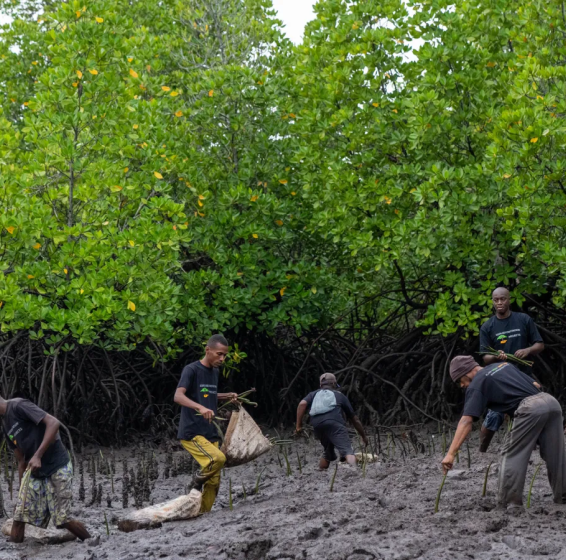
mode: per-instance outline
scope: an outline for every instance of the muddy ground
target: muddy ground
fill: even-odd
[[[80,476],[75,476],[74,515],[85,522],[95,537],[86,543],[74,542],[58,545],[41,545],[28,541],[20,545],[0,542],[0,559],[107,559],[134,560],[146,558],[240,560],[280,559],[353,560],[386,559],[491,559],[566,558],[566,506],[554,506],[543,464],[534,483],[530,510],[513,515],[495,508],[499,441],[495,439],[489,454],[478,453],[478,432],[473,432],[470,444],[471,467],[465,449],[452,475],[446,480],[438,513],[433,513],[438,488],[442,478],[439,468],[443,436],[435,435],[435,453],[431,449],[430,429],[420,428],[414,446],[396,430],[395,445],[381,432],[382,461],[354,470],[339,464],[332,493],[330,489],[334,466],[327,472],[318,472],[319,444],[313,440],[296,442],[288,447],[288,455],[292,474],[288,476],[284,457],[277,449],[251,464],[226,470],[218,498],[212,513],[189,521],[165,524],[161,528],[124,534],[117,530],[116,520],[124,514],[121,495],[122,456],[128,457],[128,469],[140,463],[140,450],[134,459],[130,448],[117,455],[112,508],[107,506],[106,497],[110,490],[110,477],[96,476],[104,488],[102,506],[91,506],[90,476],[85,472],[86,501],[78,501]],[[184,474],[164,479],[162,471],[168,456],[163,448],[153,449],[159,462],[159,474],[149,500],[157,503],[180,495],[191,474]],[[540,456],[534,451],[528,475],[525,495]],[[493,461],[485,498],[481,497],[486,467]],[[8,512],[13,511],[6,482],[1,482]],[[85,463],[99,449],[89,449],[79,457]],[[232,484],[233,510],[229,509],[229,478]],[[260,471],[262,475],[258,494],[253,493]],[[104,511],[109,522],[110,536],[106,534]],[[425,451],[417,453],[419,442],[425,442]],[[183,452],[174,451],[176,463]],[[102,449],[103,456],[110,456],[110,450]],[[298,467],[297,454],[301,461],[302,474]]]

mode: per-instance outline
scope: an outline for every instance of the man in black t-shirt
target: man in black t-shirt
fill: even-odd
[[[450,447],[442,462],[444,473],[452,468],[456,454],[471,431],[473,421],[478,419],[487,408],[514,417],[512,427],[503,445],[499,475],[498,501],[502,505],[521,506],[526,474],[530,456],[536,444],[540,444],[540,454],[546,465],[555,503],[566,503],[566,460],[564,442],[562,410],[557,400],[548,394],[539,391],[532,379],[509,363],[494,363],[483,368],[470,356],[457,356],[450,364],[451,379],[466,390],[463,414]]]
[[[21,488],[17,498],[10,538],[13,542],[22,542],[25,534],[25,525],[29,523],[39,527],[46,528],[51,518],[55,527],[67,529],[83,541],[91,536],[83,524],[70,518],[73,469],[69,455],[62,443],[59,434],[60,422],[27,399],[18,398],[7,401],[0,397],[0,414],[2,418],[2,425],[8,447],[12,449],[18,461],[19,478]]]
[[[356,465],[356,460],[346,427],[344,416],[353,424],[366,446],[368,442],[365,432],[347,397],[336,390],[338,386],[334,374],[326,373],[320,377],[320,389],[309,393],[299,404],[297,410],[296,433],[300,433],[302,429],[302,422],[305,412],[310,411],[310,423],[313,427],[316,438],[320,440],[324,450],[323,456],[318,464],[321,469],[327,469],[331,461],[336,460],[335,448],[339,451],[340,457],[345,459],[349,464]]]
[[[483,324],[480,330],[480,351],[485,352],[493,349],[499,352],[498,356],[484,355],[483,360],[486,365],[494,363],[507,361],[507,354],[511,354],[523,360],[536,355],[544,350],[543,340],[533,319],[524,313],[512,312],[510,308],[510,292],[505,288],[501,287],[494,290],[492,294],[492,299],[495,315]],[[493,436],[500,427],[505,416],[489,409],[481,430],[481,438],[480,451],[486,451]],[[530,366],[513,362],[514,366],[528,375],[532,375],[532,370]]]
[[[205,350],[205,357],[188,365],[183,369],[173,401],[182,406],[178,432],[178,438],[183,446],[199,464],[201,468],[196,474],[192,486],[202,492],[201,512],[207,512],[211,510],[219,490],[221,471],[227,458],[219,449],[220,436],[216,427],[212,422],[217,412],[217,400],[237,399],[237,393],[217,393],[219,373],[218,367],[223,364],[229,351],[228,343],[222,335],[214,335],[208,340]]]

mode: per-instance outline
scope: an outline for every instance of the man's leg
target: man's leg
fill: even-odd
[[[549,418],[539,437],[540,451],[541,458],[546,462],[549,481],[554,494],[554,502],[560,504],[566,502],[566,462],[564,441],[563,422],[562,411],[560,405],[556,399],[550,395],[544,394],[547,405],[549,409]]]
[[[203,485],[202,492],[202,497],[201,512],[207,512],[211,510],[217,495],[220,485],[221,471],[225,463],[226,459],[225,455],[220,451],[218,442],[212,443],[202,436],[197,436],[189,441],[181,440],[181,444],[193,457],[199,464],[201,468],[195,477],[196,482]]]
[[[499,474],[498,502],[502,505],[512,504],[517,505],[522,505],[523,491],[529,459],[541,432],[545,425],[548,417],[548,408],[545,402],[540,399],[541,395],[529,398],[519,406],[515,414],[511,430],[507,435],[502,451],[502,456]]]
[[[327,433],[327,438],[331,441],[333,446],[338,450],[341,457],[345,457],[346,462],[351,465],[356,465],[357,460],[356,459],[347,430],[346,426],[338,422],[333,422],[328,424]]]
[[[480,452],[486,452],[493,437],[500,427],[504,420],[504,415],[500,413],[490,410],[488,410],[483,424],[481,428],[480,437]]]
[[[322,424],[314,428],[314,432],[315,436],[321,443],[323,447],[323,455],[319,462],[319,468],[322,470],[327,470],[331,462],[337,459],[333,443],[330,440],[327,436],[326,424]]]
[[[57,528],[65,528],[82,541],[91,537],[84,524],[76,520],[70,518],[70,512],[72,501],[72,489],[73,473],[72,464],[69,460],[69,463],[55,472],[52,476],[46,479],[46,494],[48,507],[54,524]]]
[[[19,543],[23,542],[24,537],[25,533],[25,523],[20,521],[13,521],[11,530],[10,541],[15,543]]]

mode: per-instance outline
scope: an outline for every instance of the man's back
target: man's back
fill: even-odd
[[[509,363],[505,362],[497,364],[492,364],[480,369],[466,390],[466,395],[463,415],[479,418],[487,408],[503,414],[513,415],[515,411],[523,399],[529,396],[538,394],[539,390],[534,385],[532,379]]]
[[[321,424],[327,421],[336,421],[345,424],[343,413],[349,420],[355,416],[353,408],[347,397],[340,392],[330,389],[319,389],[308,394],[304,399],[307,403],[310,411],[315,403],[316,406],[315,399],[321,396],[321,391],[326,391],[332,394],[335,399],[335,405],[329,411],[316,414],[310,416],[310,423],[313,427]]]

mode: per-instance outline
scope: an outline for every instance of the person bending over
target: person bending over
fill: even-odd
[[[499,474],[498,501],[501,506],[522,506],[523,491],[529,460],[536,444],[540,444],[540,454],[546,465],[555,503],[566,503],[566,461],[564,441],[562,410],[557,400],[550,395],[539,391],[531,378],[507,362],[491,364],[483,368],[470,356],[458,356],[451,361],[450,372],[452,380],[466,390],[463,414],[450,447],[441,464],[445,474],[452,468],[456,454],[471,431],[473,421],[478,419],[488,408],[502,414],[507,414],[513,417],[512,427],[503,444]]]
[[[90,538],[90,534],[82,523],[69,517],[72,498],[72,488],[73,468],[69,455],[60,438],[59,432],[60,422],[27,399],[19,398],[5,400],[0,397],[0,412],[4,432],[8,446],[13,450],[18,462],[20,489],[15,508],[10,540],[14,542],[23,542],[26,523],[46,529],[50,519],[57,528],[65,528],[82,540]],[[28,469],[30,472],[29,477],[23,476]]]
[[[526,314],[510,311],[510,292],[505,288],[501,287],[495,289],[492,294],[492,303],[496,314],[483,324],[480,330],[480,351],[487,351],[491,348],[498,352],[497,356],[487,354],[483,356],[483,362],[487,365],[494,363],[507,361],[507,354],[511,354],[521,359],[525,360],[538,354],[544,350],[543,340],[533,319]],[[489,409],[481,429],[480,446],[480,451],[486,452],[491,440],[503,422],[505,416]],[[512,364],[527,375],[532,376],[532,368],[525,364]]]
[[[338,459],[335,450],[336,448],[342,457],[350,464],[356,465],[356,460],[347,430],[344,415],[353,425],[362,439],[365,446],[369,443],[362,425],[355,414],[352,406],[347,397],[336,390],[338,386],[334,375],[330,373],[324,373],[320,378],[320,389],[309,393],[299,404],[297,409],[296,434],[301,433],[304,414],[308,411],[315,436],[321,443],[323,447],[323,456],[318,464],[321,469],[327,469],[331,461]]]
[[[237,393],[217,393],[219,368],[224,362],[229,352],[228,341],[221,335],[215,334],[208,340],[203,358],[188,365],[183,369],[173,401],[182,406],[178,432],[178,438],[183,448],[191,454],[201,467],[193,479],[193,488],[202,491],[201,512],[209,512],[212,508],[219,490],[221,474],[226,458],[219,448],[220,436],[216,427],[212,422],[217,412],[217,400],[236,400]]]

